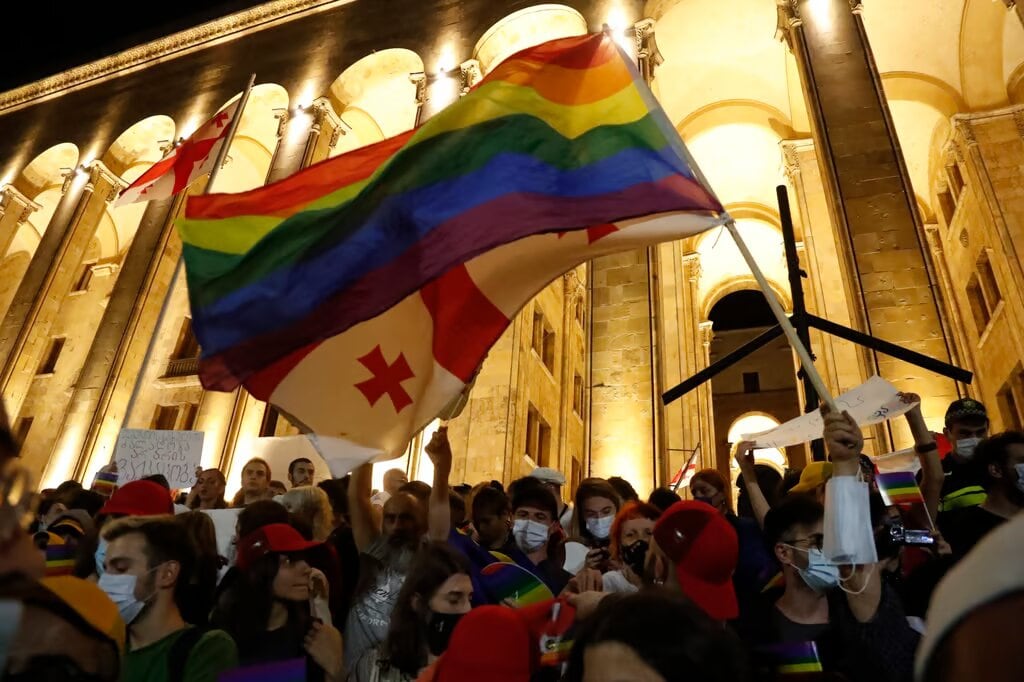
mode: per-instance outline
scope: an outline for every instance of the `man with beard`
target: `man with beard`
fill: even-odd
[[[128,517],[114,522],[104,529],[103,536],[108,543],[104,571],[98,585],[116,605],[127,627],[128,641],[122,676],[124,682],[167,682],[175,680],[186,682],[214,682],[223,672],[238,666],[237,648],[231,637],[222,630],[200,630],[186,624],[181,615],[178,602],[195,559],[185,529],[170,516]]]
[[[434,478],[427,509],[413,494],[397,491],[384,503],[381,527],[377,528],[371,501],[372,465],[366,464],[354,471],[349,487],[351,524],[354,540],[361,554],[360,583],[355,593],[345,629],[344,658],[349,680],[353,682],[367,682],[374,673],[372,653],[387,637],[392,612],[414,556],[425,536],[431,540],[446,542],[451,527],[448,482],[452,459],[446,428],[442,427],[435,434],[425,449],[434,466]]]

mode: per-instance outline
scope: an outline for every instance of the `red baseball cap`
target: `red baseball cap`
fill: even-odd
[[[529,682],[533,669],[533,661],[537,654],[526,621],[513,609],[505,606],[485,605],[472,610],[460,619],[453,632],[447,649],[437,663],[433,678],[434,682],[478,682],[483,679],[492,682]]]
[[[320,542],[305,540],[298,531],[288,524],[277,523],[264,526],[251,533],[238,542],[236,564],[240,568],[244,570],[260,557],[273,553],[292,553],[306,551],[321,546]]]
[[[111,496],[100,510],[98,515],[117,514],[129,516],[144,516],[168,514],[173,514],[174,510],[173,505],[168,489],[152,481],[145,480],[131,481],[116,489]]]
[[[674,504],[665,511],[655,524],[653,536],[658,546],[675,565],[676,573],[682,592],[715,620],[728,620],[738,617],[738,605],[732,582],[732,576],[738,562],[738,539],[734,528],[718,511],[706,503],[693,500],[684,500]]]

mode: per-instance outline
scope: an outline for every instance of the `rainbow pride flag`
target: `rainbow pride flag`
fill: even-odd
[[[887,506],[906,505],[925,502],[915,477],[914,473],[906,471],[897,471],[899,472],[880,473],[876,475],[876,481],[884,502]]]
[[[778,643],[761,647],[759,652],[770,664],[780,676],[786,676],[823,671],[815,641]]]
[[[723,222],[722,206],[700,180],[679,137],[632,63],[610,36],[599,34],[552,41],[517,53],[493,70],[469,93],[413,131],[317,164],[277,183],[245,193],[191,197],[178,229],[183,241],[193,326],[202,350],[200,376],[205,388],[230,391],[240,384],[314,432],[347,440],[369,459],[400,455],[411,437],[460,395],[515,314],[548,283],[581,263],[602,255],[693,235]]]

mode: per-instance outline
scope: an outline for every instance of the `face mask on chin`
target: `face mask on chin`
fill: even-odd
[[[973,456],[977,446],[981,442],[982,438],[967,438],[956,440],[955,447],[956,454],[965,459],[970,460]]]

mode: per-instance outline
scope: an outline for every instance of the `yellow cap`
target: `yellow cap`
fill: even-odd
[[[56,595],[99,632],[107,636],[117,644],[120,655],[123,656],[126,642],[126,629],[117,607],[104,591],[92,582],[71,576],[45,577],[39,582]]]
[[[809,492],[826,483],[832,476],[833,470],[833,466],[831,462],[811,462],[802,470],[799,483],[789,491],[795,493],[800,493]]]

